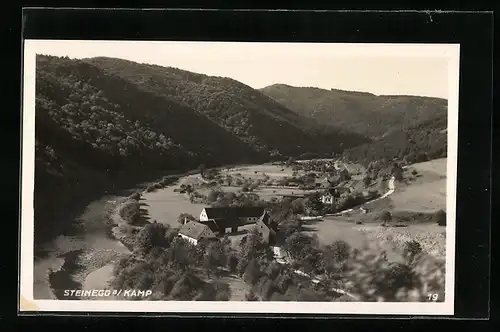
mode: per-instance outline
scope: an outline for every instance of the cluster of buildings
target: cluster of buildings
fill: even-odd
[[[201,242],[217,241],[222,236],[226,234],[236,234],[246,225],[254,225],[264,241],[272,245],[276,244],[278,231],[276,225],[273,224],[268,211],[263,208],[257,207],[223,207],[221,208],[204,208],[201,212],[198,220],[186,221],[181,228],[178,233],[180,237],[196,245]]]

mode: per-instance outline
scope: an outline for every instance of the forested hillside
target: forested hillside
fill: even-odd
[[[364,144],[344,151],[343,156],[348,160],[361,163],[367,166],[372,162],[376,161],[385,160],[390,161],[394,159],[410,164],[445,157],[447,156],[447,118],[446,116],[439,119],[429,120],[418,124],[413,127],[406,130],[394,130],[369,144]]]
[[[326,124],[332,124],[373,138],[377,138],[389,132],[408,130],[415,127],[417,123],[427,122],[446,118],[447,110],[447,100],[436,98],[409,96],[377,96],[369,93],[345,91],[332,89],[328,90],[310,87],[295,87],[282,84],[276,84],[261,89],[262,92],[297,113],[309,117]]]
[[[267,154],[278,155],[299,155],[305,153],[329,154],[369,141],[362,136],[354,134],[334,126],[320,124],[316,121],[307,117],[301,116],[256,90],[230,78],[214,77],[181,70],[153,65],[146,65],[120,59],[100,57],[84,60],[102,69],[107,74],[115,75],[135,84],[142,90],[158,96],[162,96],[193,109],[211,120],[258,151],[263,151]]]
[[[316,121],[300,116],[255,90],[231,79],[211,77],[170,68],[138,64],[123,60],[104,58],[81,60],[38,55],[36,66],[36,135],[35,224],[36,243],[44,240],[57,230],[53,225],[64,218],[64,212],[93,195],[103,194],[107,189],[151,178],[162,172],[176,172],[194,168],[201,164],[216,165],[267,161],[272,157],[300,156],[306,153],[326,155],[370,141],[361,135],[342,131],[330,126],[320,126]]]

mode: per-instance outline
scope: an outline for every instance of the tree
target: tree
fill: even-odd
[[[446,226],[446,222],[447,218],[446,213],[444,210],[440,209],[433,215],[433,221],[439,225],[440,226]]]
[[[308,210],[314,214],[318,213],[322,211],[323,205],[321,199],[321,194],[318,192],[316,192],[310,196],[306,201],[305,205]]]
[[[291,206],[292,211],[297,214],[301,214],[304,213],[304,199],[300,198],[299,198],[292,201]]]
[[[162,257],[163,263],[169,267],[178,270],[185,272],[190,270],[191,266],[196,263],[197,263],[195,259],[197,253],[194,246],[184,240],[179,238],[175,238],[172,242],[170,246],[166,249]]]
[[[392,174],[394,176],[395,180],[400,181],[404,180],[403,179],[403,173],[401,169],[399,168],[397,168],[397,170],[396,168]]]
[[[295,233],[295,232],[299,232],[302,230],[303,226],[303,221],[296,217],[288,217],[284,219],[283,218],[279,226],[280,232],[282,232],[285,237],[286,238]]]
[[[314,239],[310,236],[306,234],[299,232],[295,232],[285,239],[284,249],[288,252],[293,259],[299,260],[305,257],[310,247],[314,245]]]
[[[206,169],[204,164],[200,164],[198,169],[200,174],[202,178],[205,176],[205,169]]]
[[[422,252],[422,247],[420,243],[414,240],[409,241],[405,242],[403,250],[404,255],[407,260],[407,262],[410,266],[414,261],[416,256]]]
[[[254,183],[251,183],[248,189],[250,190],[248,191],[253,191],[258,188],[258,183],[256,182],[252,182]]]
[[[163,224],[159,223],[151,223],[144,226],[138,234],[136,240],[135,245],[138,250],[146,255],[152,248],[159,246],[160,247],[164,247],[166,243],[165,238],[165,234],[167,230]]]
[[[371,179],[369,176],[365,176],[363,179],[363,183],[365,187],[368,187],[370,184],[372,180]]]
[[[249,261],[253,259],[257,259],[260,261],[270,261],[273,259],[274,255],[269,245],[263,241],[261,236],[255,227],[252,231],[241,240],[239,248],[239,256]]]
[[[251,285],[255,285],[258,281],[262,274],[259,263],[256,259],[251,259],[245,269],[245,271],[243,275],[243,278],[245,282]]]
[[[217,255],[212,248],[208,249],[207,247],[207,251],[203,258],[203,266],[205,269],[207,273],[207,277],[210,278],[211,274],[211,272],[216,272],[219,265],[219,263]]]
[[[212,203],[216,202],[220,194],[220,191],[212,189],[209,193],[208,192],[207,199],[208,203]]]
[[[338,240],[334,242],[334,243],[327,247],[327,250],[331,253],[333,261],[340,263],[346,261],[349,256],[351,252],[351,246],[346,242],[342,240]]]
[[[380,214],[379,219],[382,220],[382,225],[384,226],[389,222],[392,220],[392,216],[390,212],[388,211],[384,211]]]
[[[196,221],[196,218],[190,214],[186,213],[181,213],[178,218],[177,221],[178,223],[182,225],[190,221]]]
[[[233,254],[229,256],[229,263],[228,261],[229,270],[234,273],[235,272],[237,272],[237,269],[239,261],[237,256]]]

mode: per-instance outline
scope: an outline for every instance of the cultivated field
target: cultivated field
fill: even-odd
[[[446,158],[412,165],[407,168],[405,177],[410,176],[415,178],[407,184],[396,184],[395,192],[382,200],[365,204],[370,213],[363,214],[356,210],[349,214],[342,216],[325,217],[320,221],[309,222],[306,226],[309,233],[316,234],[321,242],[326,245],[338,240],[343,240],[347,242],[353,247],[360,248],[369,242],[376,243],[386,249],[389,259],[397,260],[400,256],[398,252],[404,242],[410,240],[417,240],[423,247],[425,251],[435,256],[443,257],[445,253],[445,228],[428,221],[422,222],[406,223],[406,227],[381,227],[377,216],[384,210],[390,211],[395,217],[400,213],[432,213],[440,209],[446,209]],[[418,171],[417,177],[411,175],[412,170]],[[356,226],[356,221],[364,223]]]
[[[408,176],[414,169],[418,172],[417,176],[407,185],[397,186],[396,191],[391,197],[392,204],[395,210],[419,212],[433,212],[440,209],[446,210],[446,158],[442,158],[422,163],[414,164],[407,168],[406,172]]]
[[[402,249],[405,242],[412,240],[419,242],[425,252],[434,256],[434,257],[445,258],[446,238],[444,228],[432,223],[425,223],[427,224],[411,225],[407,227],[391,227],[371,226],[359,227],[359,231],[363,233],[366,237],[372,241],[376,241],[383,246],[393,248],[392,251]]]
[[[297,196],[309,194],[314,192],[314,190],[303,190],[296,188],[297,189],[278,187],[260,187],[252,191],[252,193],[257,194],[261,199],[266,200],[270,200],[273,198],[280,198],[283,196]],[[242,187],[230,186],[232,187],[226,186],[219,187],[226,192],[240,192]]]
[[[316,234],[321,243],[327,245],[331,244],[337,240],[341,240],[345,241],[355,248],[362,248],[367,242],[367,238],[361,233],[357,231],[353,222],[347,221],[337,217],[325,217],[321,220],[317,221],[305,221],[304,226],[305,232],[311,234],[311,235]]]
[[[196,181],[197,175],[191,175],[181,179],[178,183],[156,191],[147,193],[143,193],[141,201],[142,207],[146,210],[150,220],[155,220],[161,223],[170,225],[173,227],[178,227],[179,225],[177,221],[178,216],[182,213],[188,213],[198,218],[202,210],[207,205],[201,204],[195,204],[191,203],[186,195],[173,191],[181,184],[188,184]]]
[[[272,179],[279,179],[285,177],[292,177],[293,171],[291,167],[289,167],[267,163],[267,164],[258,165],[254,165],[241,167],[231,168],[228,172],[225,168],[220,173],[224,175],[228,174],[234,176],[240,176],[245,178],[256,179],[262,178],[264,175],[268,175]]]

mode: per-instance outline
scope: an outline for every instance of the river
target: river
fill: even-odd
[[[105,196],[88,204],[84,212],[69,225],[67,234],[61,235],[43,246],[43,251],[47,253],[43,258],[34,259],[34,286],[33,293],[35,299],[69,299],[62,294],[65,289],[82,289],[86,273],[92,272],[110,263],[122,254],[126,254],[130,251],[123,244],[112,237],[110,232],[112,225],[109,217],[116,209],[122,197],[110,196]]]

